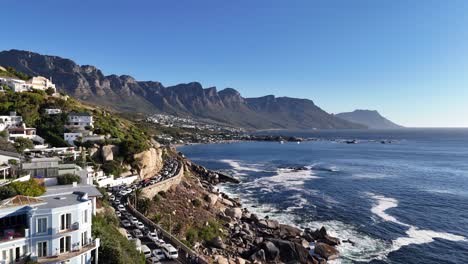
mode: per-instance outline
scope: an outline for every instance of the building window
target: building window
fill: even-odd
[[[40,257],[46,257],[47,255],[47,241],[42,241],[44,242],[38,242],[37,245],[37,256]]]
[[[38,218],[37,221],[37,233],[46,233],[47,231],[47,218]]]
[[[71,251],[71,236],[68,236],[60,238],[60,253],[63,253]]]
[[[88,237],[87,235],[87,231],[86,231],[82,233],[81,242],[82,246],[84,246],[88,244],[87,237]]]
[[[67,214],[62,214],[60,218],[60,230],[65,230],[70,229],[71,223],[71,214],[69,213]]]
[[[86,223],[88,223],[88,210],[87,208],[84,212],[83,218],[83,222]]]

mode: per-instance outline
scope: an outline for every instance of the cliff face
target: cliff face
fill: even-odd
[[[159,172],[162,169],[163,165],[162,150],[154,147],[142,152],[134,155],[134,159],[137,161],[137,165],[139,169],[140,177],[144,179],[144,178],[148,178],[153,176]]]
[[[323,111],[310,100],[283,97],[277,98],[271,95],[257,98],[245,98],[234,89],[228,88],[218,92],[216,87],[204,88],[200,83],[194,82],[165,87],[160,82],[148,81],[138,81],[127,75],[118,76],[114,75],[105,76],[100,70],[93,66],[87,65],[80,66],[71,60],[55,56],[48,56],[26,51],[11,50],[0,52],[0,65],[13,67],[19,71],[31,75],[39,75],[52,78],[58,89],[84,101],[113,108],[120,111],[151,113],[159,112],[196,118],[201,118],[215,122],[252,129],[301,129],[324,128],[364,128],[365,126],[357,124],[338,118]]]

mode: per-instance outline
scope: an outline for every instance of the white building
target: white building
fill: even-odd
[[[0,78],[0,83],[4,84],[8,86],[15,92],[23,92],[30,91],[34,89],[36,90],[40,90],[44,91],[48,89],[48,88],[52,88],[54,91],[54,93],[56,93],[56,89],[55,84],[52,83],[52,81],[46,78],[41,76],[36,76],[38,77],[34,77],[27,81],[22,80],[14,78],[6,77],[4,77]]]
[[[0,264],[19,263],[28,257],[39,263],[57,263],[84,264],[98,263],[98,250],[100,243],[99,238],[92,238],[92,221],[93,203],[86,192],[74,191],[72,187],[70,192],[56,193],[47,193],[43,196],[37,197],[16,196],[0,202],[0,231],[1,235],[0,246]]]
[[[46,114],[50,115],[54,115],[61,114],[62,112],[62,110],[57,108],[48,108],[44,110]]]
[[[66,132],[68,133],[64,133],[64,140],[69,144],[73,146],[74,146],[74,141],[76,141],[82,138],[83,136],[83,132]]]
[[[0,116],[0,131],[2,131],[10,127],[17,127],[22,125],[23,121],[21,116],[17,116],[16,112],[11,112],[9,113],[11,114],[7,115]]]
[[[68,121],[66,127],[70,129],[84,130],[88,130],[87,128],[91,127],[91,129],[94,125],[93,116],[88,113],[82,112],[83,113],[71,112],[68,116]]]
[[[14,142],[16,138],[27,138],[35,142],[40,144],[44,144],[45,140],[41,137],[37,135],[36,134],[36,128],[28,128],[23,124],[22,126],[16,127],[12,127],[8,129],[9,136],[9,140],[13,142]]]

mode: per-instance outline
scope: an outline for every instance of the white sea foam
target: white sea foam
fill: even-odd
[[[442,232],[438,232],[430,230],[422,230],[416,227],[402,222],[398,220],[394,217],[385,212],[388,209],[393,208],[398,206],[398,201],[395,199],[373,194],[367,194],[372,198],[376,200],[376,204],[372,207],[371,212],[383,219],[385,221],[395,223],[409,228],[405,232],[407,236],[405,237],[400,237],[392,241],[392,246],[390,252],[398,250],[402,247],[407,246],[413,244],[423,244],[433,242],[434,238],[438,238],[447,240],[452,241],[467,241],[465,237],[458,235]]]
[[[230,167],[231,165],[232,169],[238,172],[243,171],[258,172],[262,172],[262,170],[251,166],[245,166],[241,165],[239,161],[227,159],[220,160],[220,162],[222,162],[227,163]],[[253,165],[255,165],[254,163]]]
[[[379,173],[359,173],[361,174],[354,175],[350,178],[358,180],[365,179],[379,179],[388,178],[389,176],[390,175]]]

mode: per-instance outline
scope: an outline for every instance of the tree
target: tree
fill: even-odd
[[[18,182],[20,181],[10,183],[9,185],[0,187],[0,197],[1,199],[5,199],[16,195],[22,195],[36,197],[41,195],[45,193],[46,190],[44,186],[40,184],[35,180],[34,179],[30,179],[30,180],[23,182]]]
[[[51,87],[50,87],[46,89],[46,94],[50,96],[52,96],[55,92],[55,90]]]
[[[81,181],[81,180],[80,176],[72,174],[65,174],[57,177],[57,181],[58,185],[66,185],[71,184],[74,182],[80,183]]]
[[[19,137],[15,139],[14,145],[16,149],[19,153],[21,153],[26,149],[30,149],[34,148],[34,144],[30,139],[21,137]]]

